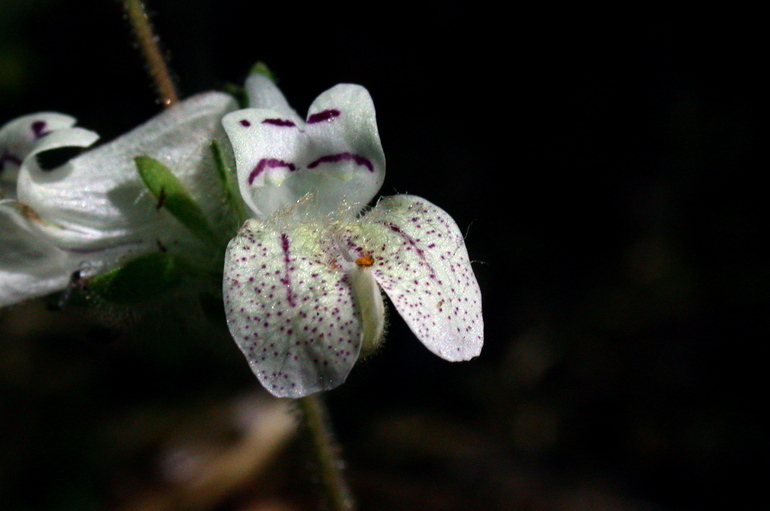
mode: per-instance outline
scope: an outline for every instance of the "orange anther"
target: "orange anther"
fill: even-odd
[[[356,259],[355,263],[360,267],[368,267],[373,265],[375,260],[373,256],[369,254],[367,254]]]

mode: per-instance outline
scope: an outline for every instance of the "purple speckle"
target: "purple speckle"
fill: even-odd
[[[240,122],[240,125],[244,127],[249,127],[251,126],[251,122],[246,119],[242,119]]]

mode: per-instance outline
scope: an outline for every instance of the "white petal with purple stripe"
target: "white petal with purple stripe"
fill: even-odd
[[[270,105],[275,109],[251,108],[236,111],[224,117],[223,124],[234,149],[240,190],[245,201],[256,217],[264,219],[279,209],[292,206],[305,195],[312,194],[315,200],[306,204],[316,212],[324,214],[336,211],[342,201],[360,210],[376,195],[384,180],[385,160],[378,133],[373,103],[366,89],[358,85],[340,84],[325,92],[314,101],[305,120],[299,120],[288,106],[284,107],[271,96],[261,102]]]
[[[43,112],[35,114],[27,115],[13,120],[0,128],[0,199],[5,198],[15,199],[17,195],[17,180],[20,168],[28,157],[45,150],[62,147],[87,147],[99,138],[97,133],[74,126],[76,119],[70,116],[53,112]]]

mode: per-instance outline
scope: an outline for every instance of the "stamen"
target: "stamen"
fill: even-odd
[[[367,254],[356,259],[355,262],[359,267],[369,267],[373,265],[375,260],[375,259],[371,254]]]

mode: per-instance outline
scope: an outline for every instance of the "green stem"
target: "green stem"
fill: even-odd
[[[179,101],[175,86],[165,61],[158,45],[158,39],[155,35],[142,0],[123,0],[123,6],[147,65],[151,77],[155,85],[157,93],[162,104],[166,108]]]
[[[328,509],[332,511],[351,511],[355,510],[355,504],[342,471],[342,462],[339,455],[340,450],[334,439],[328,418],[328,413],[321,397],[317,394],[304,397],[297,400],[303,414],[304,419],[311,441],[319,471],[320,481]]]

